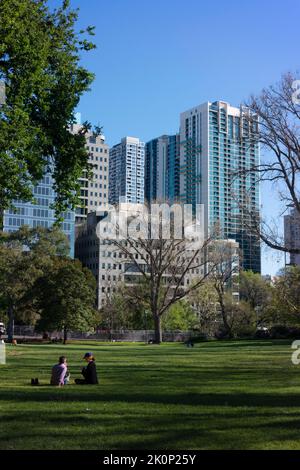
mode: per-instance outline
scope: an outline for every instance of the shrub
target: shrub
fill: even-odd
[[[300,328],[298,327],[294,327],[283,325],[274,325],[270,330],[270,337],[273,339],[300,339]]]

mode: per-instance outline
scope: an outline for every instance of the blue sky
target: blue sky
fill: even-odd
[[[71,0],[71,6],[80,8],[80,26],[95,25],[97,49],[83,58],[83,63],[97,75],[90,92],[83,97],[80,106],[81,118],[103,126],[108,144],[113,145],[126,135],[136,136],[146,141],[164,133],[175,133],[178,129],[180,112],[208,100],[212,101],[221,99],[237,105],[252,93],[257,93],[264,87],[276,82],[284,71],[299,69],[300,19],[300,0],[286,0],[282,2],[267,0],[254,0],[250,1],[224,0],[205,1],[199,0]],[[263,250],[263,272],[274,274],[281,267],[283,258],[270,250]],[[277,205],[268,188],[262,191],[263,210],[270,216],[276,215]],[[50,7],[59,4],[58,0],[49,0]]]

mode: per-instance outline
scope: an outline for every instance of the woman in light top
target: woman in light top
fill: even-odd
[[[65,356],[61,356],[60,358],[59,356],[59,360],[58,364],[54,365],[52,369],[51,381],[50,384],[52,385],[59,386],[63,386],[67,384],[69,376],[67,366],[67,360]]]

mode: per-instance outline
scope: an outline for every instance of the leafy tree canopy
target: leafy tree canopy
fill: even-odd
[[[11,340],[13,333],[13,320],[32,322],[33,323],[36,319],[37,312],[34,307],[33,299],[30,294],[30,290],[37,279],[50,269],[56,256],[65,256],[69,251],[68,241],[65,235],[56,228],[50,229],[46,229],[41,227],[32,229],[27,226],[24,226],[17,231],[12,233],[6,233],[0,232],[0,308],[5,309],[8,314],[9,324],[8,333]]]
[[[252,271],[242,271],[240,274],[240,294],[241,298],[249,303],[252,309],[262,308],[267,305],[270,300],[271,292],[271,288],[268,282],[259,274]]]
[[[95,326],[99,320],[98,314],[94,308],[95,302],[96,286],[96,282],[91,272],[87,269],[82,267],[80,261],[63,258],[57,258],[53,263],[52,267],[42,276],[38,278],[33,288],[33,292],[37,299],[37,306],[40,312],[41,317],[37,324],[37,328],[42,331],[47,331],[64,330],[65,334],[65,341],[67,338],[67,332],[71,330],[86,331]]]
[[[92,26],[76,33],[75,28],[79,11],[70,9],[68,0],[64,0],[60,8],[50,11],[46,0],[0,0],[0,80],[5,86],[5,102],[0,105],[0,214],[11,205],[14,199],[32,200],[32,185],[37,183],[47,171],[52,171],[54,179],[54,189],[57,195],[55,207],[57,216],[70,205],[75,205],[78,201],[78,179],[86,169],[89,174],[88,156],[85,146],[85,134],[90,128],[89,123],[84,124],[81,132],[75,135],[70,132],[70,127],[75,121],[75,110],[83,93],[88,90],[93,80],[93,74],[80,65],[81,52],[91,50],[96,46],[85,37],[93,34]]]

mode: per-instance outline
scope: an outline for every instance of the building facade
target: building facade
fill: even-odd
[[[98,238],[97,231],[97,226],[102,218],[94,212],[88,214],[86,221],[77,228],[77,233],[75,245],[75,257],[79,259],[85,267],[87,267],[93,274],[95,278],[97,286],[96,299],[97,308],[99,309],[107,303],[111,297],[118,289],[118,284],[123,283],[129,284],[132,280],[132,276],[135,274],[125,261],[125,256],[110,240]]]
[[[115,215],[111,219],[107,211],[105,221],[102,216],[94,212],[88,214],[86,221],[78,228],[75,246],[75,255],[82,263],[86,267],[91,270],[96,280],[97,286],[97,307],[100,308],[108,302],[121,284],[132,286],[138,283],[143,277],[141,272],[149,269],[149,263],[145,260],[149,259],[149,252],[142,243],[137,248],[133,242],[134,238],[130,238],[130,243],[125,236],[123,242],[125,246],[123,251],[113,240],[109,228],[114,225]],[[239,297],[238,275],[239,257],[239,244],[233,240],[221,240],[213,241],[209,247],[209,251],[202,249],[202,242],[200,237],[198,246],[196,240],[187,239],[181,241],[177,239],[175,245],[165,245],[161,256],[174,257],[174,264],[169,266],[162,275],[163,279],[169,286],[176,288],[175,278],[179,278],[181,287],[187,289],[195,282],[204,277],[208,269],[216,269],[216,258],[219,264],[219,268],[227,271],[227,286],[231,289],[234,300],[238,301]],[[120,212],[130,224],[131,216],[136,217],[141,208],[132,205],[121,203],[119,207]],[[190,262],[190,266],[186,271],[183,277],[180,266],[188,266]],[[102,233],[98,225],[101,220],[104,224]],[[174,249],[179,251],[177,260]],[[152,252],[157,254],[154,247]],[[169,246],[173,246],[171,252]]]
[[[110,298],[118,289],[118,284],[135,285],[142,277],[142,275],[136,264],[137,263],[147,269],[145,259],[149,255],[143,250],[142,244],[138,250],[131,247],[126,238],[121,242],[126,244],[126,250],[131,251],[135,261],[134,263],[109,237],[101,237],[97,231],[97,226],[103,217],[93,213],[89,213],[85,223],[78,227],[75,248],[75,256],[81,261],[83,265],[91,270],[97,282],[97,306],[100,308],[107,303]],[[187,272],[182,281],[182,286],[189,286],[195,278],[203,277],[205,273],[205,253],[203,252],[195,259],[191,269]],[[119,207],[124,214],[128,213],[130,220],[130,214],[137,213],[140,209],[136,206],[136,212],[126,203],[121,203]],[[181,252],[180,256],[193,257],[193,251],[189,248],[190,242],[187,241],[185,255]],[[173,275],[170,271],[162,276],[166,278]],[[181,271],[178,275],[181,277]]]
[[[76,210],[76,216],[75,221],[77,225],[85,221],[88,213],[95,211],[99,205],[108,202],[109,165],[109,147],[105,142],[105,135],[94,136],[91,132],[86,134],[86,148],[89,154],[89,158],[88,162],[93,168],[93,175],[92,179],[88,179],[86,174],[83,174],[79,180],[80,184],[80,198],[81,204]],[[81,126],[78,124],[72,125],[72,132],[76,133],[79,131]]]
[[[14,201],[15,209],[11,209],[4,212],[3,225],[4,232],[10,232],[18,230],[21,226],[26,225],[32,228],[35,228],[39,226],[46,228],[51,228],[55,221],[55,212],[51,207],[55,200],[55,192],[53,189],[53,184],[54,182],[51,174],[47,173],[39,183],[33,188],[34,202]],[[68,238],[70,245],[70,256],[74,258],[74,243],[75,215],[74,211],[68,211],[63,215],[64,219],[61,225],[61,228]]]
[[[300,250],[300,215],[298,211],[294,208],[290,210],[290,214],[284,216],[284,234],[285,246],[289,249],[296,249]],[[294,253],[290,253],[290,265],[296,265],[300,266],[300,254]]]
[[[127,203],[144,203],[144,176],[145,154],[145,144],[137,138],[131,137],[124,137],[119,144],[116,145],[111,148],[109,154],[110,165],[109,180],[109,204],[117,204],[121,201]]]
[[[171,204],[179,200],[180,192],[180,141],[179,134],[174,135],[163,135],[146,143],[145,152],[145,198],[149,203],[152,201],[167,201]]]
[[[204,204],[205,210],[205,225],[207,234],[218,224],[221,239],[232,239],[238,242],[241,250],[241,262],[244,269],[261,272],[261,257],[259,240],[251,234],[249,227],[250,219],[243,209],[246,197],[251,210],[259,215],[259,187],[256,181],[256,175],[249,169],[259,163],[259,146],[252,137],[253,130],[247,118],[247,110],[236,108],[225,102],[218,101],[213,103],[208,102],[182,113],[180,117],[180,198],[182,203],[190,204],[195,208],[197,204]],[[236,172],[244,170],[237,178]]]

